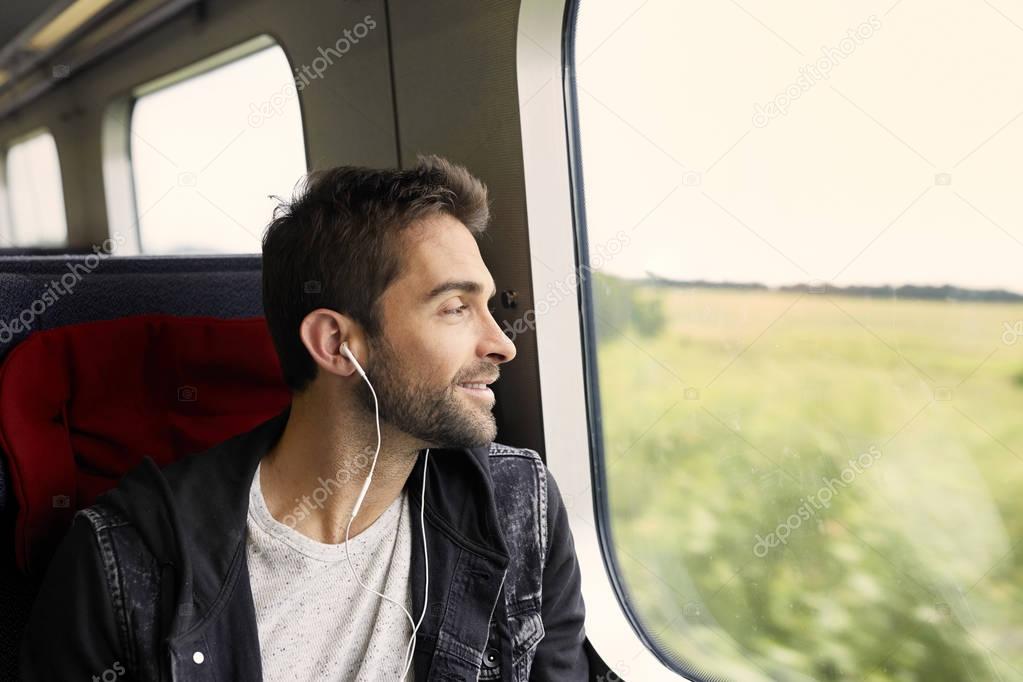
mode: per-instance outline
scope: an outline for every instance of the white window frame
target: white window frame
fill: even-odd
[[[613,575],[606,558],[595,492],[602,488],[593,471],[591,429],[600,428],[588,423],[582,340],[581,299],[575,304],[552,305],[535,327],[542,401],[546,463],[556,478],[565,499],[582,576],[582,590],[587,612],[585,630],[590,643],[616,676],[624,680],[676,681],[688,680],[658,658],[642,639],[622,601],[621,578]],[[573,271],[578,274],[571,169],[572,159],[568,136],[570,124],[565,88],[564,37],[567,1],[522,0],[517,41],[517,71],[529,240],[531,247],[553,271],[535,265],[531,268],[533,292],[549,291]]]

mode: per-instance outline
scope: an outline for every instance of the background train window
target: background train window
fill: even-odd
[[[64,244],[67,239],[67,227],[60,166],[56,144],[52,134],[47,131],[39,131],[15,143],[7,149],[5,162],[6,202],[9,215],[5,223],[10,234],[8,240],[13,246],[55,246]]]
[[[574,37],[575,96],[596,346],[590,351],[600,396],[602,461],[613,558],[631,611],[660,657],[694,680],[1008,680],[1023,676],[1023,420],[1023,204],[1018,199],[1018,160],[1023,152],[1023,95],[1008,84],[1023,70],[1022,11],[987,4],[880,2],[799,4],[581,1]]]
[[[269,196],[290,197],[295,184],[306,172],[306,156],[296,87],[286,54],[265,36],[252,42],[137,90],[130,125],[130,146],[141,251],[145,253],[252,253],[261,251],[261,237],[277,202]]]

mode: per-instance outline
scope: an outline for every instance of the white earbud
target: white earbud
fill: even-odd
[[[398,606],[405,613],[413,627],[412,635],[406,651],[406,665],[399,682],[405,678],[411,666],[414,655],[414,646],[418,629],[425,615],[427,602],[429,581],[428,560],[424,521],[426,474],[429,458],[429,448],[425,452],[421,499],[421,526],[422,530],[426,580],[424,590],[423,611],[418,622],[414,622],[410,613],[399,603],[365,585],[352,566],[349,551],[349,534],[351,525],[361,506],[370,486],[381,445],[381,435],[379,421],[379,405],[375,391],[364,370],[349,348],[346,342],[342,342],[341,348],[355,366],[361,377],[365,380],[374,397],[377,435],[376,452],[369,472],[355,504],[346,528],[345,551],[349,567],[361,587]]]
[[[361,376],[365,379],[366,375],[362,367],[351,351],[348,347],[347,342],[343,342],[341,345],[342,349],[356,367],[357,370]]]

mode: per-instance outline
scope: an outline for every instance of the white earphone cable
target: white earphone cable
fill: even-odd
[[[356,366],[369,387],[374,397],[377,438],[376,452],[369,473],[354,507],[346,528],[345,543],[345,553],[349,568],[361,587],[398,606],[403,611],[413,628],[411,637],[406,649],[405,666],[399,682],[403,681],[407,675],[414,657],[414,648],[418,629],[425,615],[427,604],[429,578],[428,561],[424,520],[426,476],[429,458],[429,449],[426,450],[424,461],[421,503],[421,523],[425,565],[424,569],[426,577],[423,610],[418,622],[414,621],[409,611],[396,601],[364,584],[359,577],[352,564],[349,551],[349,535],[351,525],[360,508],[371,482],[381,445],[381,437],[378,399],[371,383],[345,342],[342,347]]]

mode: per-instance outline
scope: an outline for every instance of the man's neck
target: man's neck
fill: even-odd
[[[376,449],[376,427],[373,415],[363,419],[359,410],[311,395],[298,395],[293,401],[288,421],[281,438],[260,463],[260,483],[267,506],[274,518],[315,541],[328,544],[343,544],[350,515],[370,469]],[[418,455],[418,445],[397,434],[381,421],[381,446],[371,485],[351,526],[349,538],[353,538],[371,525],[401,493]]]

